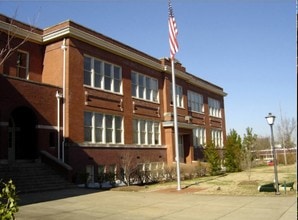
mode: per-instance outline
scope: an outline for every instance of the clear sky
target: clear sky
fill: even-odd
[[[179,52],[175,55],[188,72],[223,88],[228,94],[225,98],[225,108],[227,132],[234,128],[242,138],[247,127],[252,128],[254,133],[260,136],[270,136],[270,129],[264,117],[271,111],[277,118],[276,125],[279,121],[281,112],[284,117],[297,119],[297,83],[296,60],[296,0],[171,0],[178,28]],[[96,0],[28,1],[0,0],[0,13],[9,16],[16,14],[16,19],[36,26],[40,28],[45,28],[66,20],[71,20],[157,58],[169,57],[168,30],[167,22],[168,16],[167,0]]]

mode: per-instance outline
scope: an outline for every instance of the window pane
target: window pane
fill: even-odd
[[[95,126],[98,127],[103,127],[102,124],[103,126],[102,122],[103,124],[103,115],[101,114],[95,114]]]
[[[114,79],[116,79],[120,80],[121,78],[120,68],[116,66],[114,66]]]
[[[91,142],[92,140],[92,113],[88,112],[84,112],[84,140],[87,141]]]
[[[139,76],[139,96],[137,97],[142,98],[144,98],[144,89],[145,91],[144,84],[144,76],[140,75]]]
[[[112,83],[111,78],[109,78],[105,77],[105,85],[104,89],[109,90],[110,92],[111,88],[111,81]]]
[[[19,67],[18,70],[18,77],[25,79],[27,79],[27,69],[25,68]]]
[[[106,115],[105,118],[106,121],[105,122],[106,127],[108,128],[112,128],[113,126],[112,122],[113,124],[113,117],[110,115]]]
[[[17,54],[17,76],[21,78],[27,79],[28,69],[29,54],[25,52],[20,52],[20,50]]]
[[[152,93],[153,97],[153,101],[158,102],[158,81],[154,79],[152,79],[151,82]]]
[[[122,143],[122,130],[116,130],[116,141],[115,139],[116,143]]]
[[[147,123],[148,139],[148,144],[153,144],[153,122],[149,121]]]
[[[137,83],[137,74],[133,72],[131,74],[131,79],[132,83],[136,85]]]
[[[114,92],[120,92],[121,82],[120,80],[114,79]]]
[[[87,126],[91,126],[92,124],[92,113],[90,112],[84,112],[84,125]]]
[[[118,68],[120,67],[114,66],[114,92],[120,92],[121,84],[121,72],[120,70],[122,69]]]
[[[103,141],[103,129],[101,128],[96,128],[95,131],[95,142],[97,142],[102,143]]]
[[[141,120],[140,123],[140,130],[141,134],[140,134],[141,136],[140,139],[141,137],[140,142],[141,144],[145,144],[146,142],[146,124],[144,120]]]
[[[151,82],[150,84],[151,79],[148,77],[145,78],[146,83],[145,88],[146,86],[146,98],[147,100],[151,100],[151,84],[150,86]]]
[[[137,86],[133,84],[132,87],[132,96],[135,97],[136,97],[137,93]]]
[[[155,144],[159,144],[160,142],[160,138],[159,127],[159,123],[155,122],[154,125],[154,132]]]
[[[95,142],[101,142],[99,143],[103,142],[103,115],[101,114],[95,114]]]
[[[115,142],[118,143],[122,143],[122,117],[116,116],[115,117],[115,124],[116,134],[116,138]]]
[[[88,127],[85,127],[84,130],[84,141],[91,142],[92,140],[92,129]]]
[[[106,122],[105,120],[106,130],[106,143],[112,143],[113,141],[113,135],[112,137],[113,129],[113,116],[109,115],[107,115],[105,116]]]
[[[133,120],[133,142],[134,144],[138,144],[138,132],[139,134],[138,127],[138,121],[137,120]]]
[[[104,75],[105,79],[104,88],[105,89],[110,91],[111,89],[111,81],[112,83],[111,76],[111,66],[110,64],[106,64],[105,62],[104,69]]]
[[[91,85],[91,58],[87,57],[84,57],[84,84],[87,85]]]
[[[105,77],[111,77],[111,65],[106,63],[104,65],[104,73]]]
[[[96,60],[94,62],[94,86],[100,88],[102,87],[102,83],[103,77],[101,73],[101,67],[102,63],[100,61]]]
[[[137,96],[137,74],[133,72],[131,74],[132,90],[132,96],[135,97]]]
[[[118,116],[115,116],[115,128],[118,129],[122,129],[122,118]]]

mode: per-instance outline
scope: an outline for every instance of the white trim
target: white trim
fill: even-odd
[[[143,56],[123,47],[114,44],[92,34],[86,32],[77,28],[70,26],[65,27],[61,29],[55,30],[49,33],[42,35],[35,33],[31,31],[22,29],[14,25],[1,21],[0,22],[0,29],[3,29],[7,31],[11,30],[19,36],[24,37],[28,37],[28,40],[34,41],[40,43],[48,43],[51,41],[56,40],[62,37],[70,36],[88,43],[96,47],[101,48],[112,53],[131,60],[158,71],[164,71],[167,73],[171,74],[171,68],[167,65],[163,65],[155,60]],[[199,79],[192,75],[176,69],[175,72],[176,76],[183,79],[187,82],[193,85],[198,86],[202,88],[220,95],[224,96],[228,95],[223,90],[209,83]],[[42,31],[48,30],[51,28],[47,28]]]
[[[36,128],[39,129],[44,129],[53,130],[57,130],[57,126],[45,125],[36,125]],[[62,129],[61,126],[60,129]]]
[[[2,29],[11,33],[12,33],[17,36],[24,38],[28,38],[29,41],[38,42],[38,43],[42,43],[42,35],[35,33],[31,30],[26,30],[16,26],[17,25],[13,25],[13,24],[1,21],[0,22],[0,29]]]

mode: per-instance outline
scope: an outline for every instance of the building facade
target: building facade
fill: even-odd
[[[4,15],[0,15],[0,48],[17,48],[6,57],[5,49],[1,56],[0,75],[0,159],[2,163],[38,158],[41,151],[46,151],[61,161],[68,164],[77,172],[85,170],[96,175],[99,169],[115,169],[124,158],[129,156],[136,164],[155,163],[175,164],[175,150],[171,76],[171,64],[168,58],[157,59],[117,41],[71,21],[66,21],[45,29],[33,28],[19,21],[13,21]],[[202,159],[202,152],[205,144],[212,141],[219,148],[223,147],[226,134],[224,104],[225,93],[222,88],[188,73],[179,62],[175,62],[178,133],[180,162],[189,164]]]

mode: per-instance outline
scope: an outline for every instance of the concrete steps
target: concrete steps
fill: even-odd
[[[12,164],[0,164],[0,180],[7,182],[11,178],[16,187],[16,191],[19,193],[24,193],[42,191],[61,189],[70,188],[75,186],[66,180],[66,179],[57,173],[50,167],[43,163],[39,162],[34,162],[27,161],[23,162],[19,162]]]

